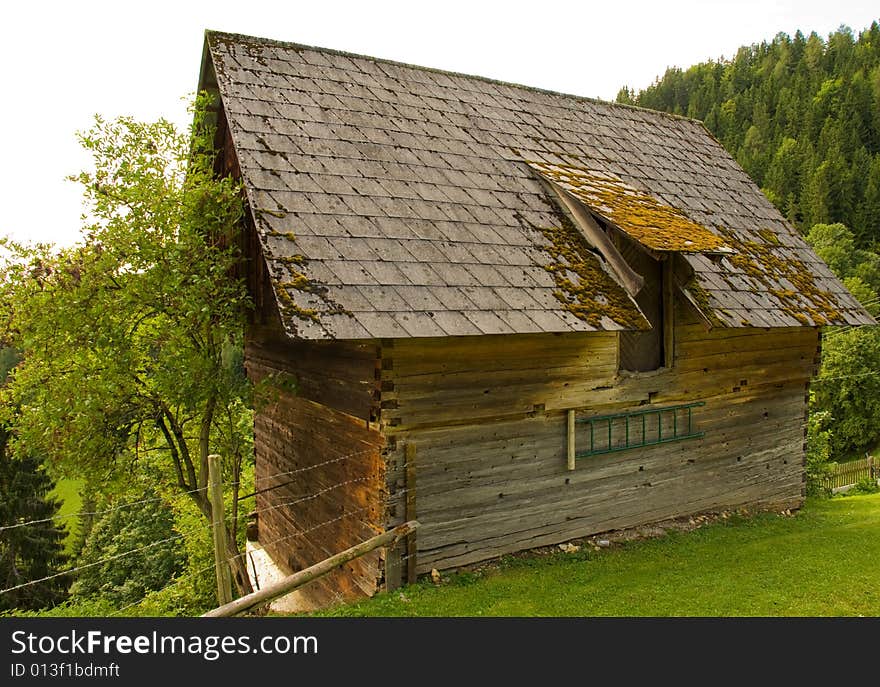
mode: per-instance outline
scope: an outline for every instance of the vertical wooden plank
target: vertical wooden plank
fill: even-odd
[[[569,409],[567,415],[567,469],[572,472],[575,468],[575,409]]]
[[[405,517],[406,521],[415,520],[417,515],[416,494],[416,482],[417,478],[416,467],[416,445],[408,442],[405,448],[405,476],[406,484]],[[416,533],[415,531],[407,536],[406,545],[406,557],[407,582],[412,585],[416,580],[417,548]]]
[[[663,285],[663,334],[664,366],[669,369],[673,368],[674,360],[674,289],[673,256],[669,255],[663,263],[662,281]]]
[[[384,581],[385,591],[391,591],[397,589],[401,586],[402,578],[402,557],[401,552],[402,548],[400,544],[396,544],[385,548],[384,554],[385,556]]]

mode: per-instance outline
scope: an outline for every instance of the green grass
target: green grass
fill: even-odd
[[[437,587],[428,580],[359,603],[328,609],[323,615],[370,616],[700,616],[880,616],[880,494],[810,500],[796,515],[762,514],[748,518],[732,517],[690,532],[674,532],[658,538],[627,543],[600,550],[503,559],[499,565],[481,571],[451,575]]]
[[[66,553],[71,553],[74,540],[74,531],[78,523],[78,518],[68,516],[78,513],[82,507],[82,502],[80,491],[84,485],[84,480],[74,479],[60,479],[50,494],[61,501],[61,506],[58,513],[58,524],[66,528],[68,533],[65,542]]]

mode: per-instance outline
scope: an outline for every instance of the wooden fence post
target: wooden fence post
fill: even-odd
[[[232,601],[231,580],[231,574],[226,555],[226,546],[225,517],[223,497],[221,464],[219,455],[212,454],[208,456],[208,471],[209,485],[208,496],[211,503],[213,540],[214,546],[218,604],[222,606]]]

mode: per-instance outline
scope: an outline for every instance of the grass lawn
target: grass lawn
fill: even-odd
[[[68,533],[65,542],[65,549],[70,553],[74,538],[73,533],[78,523],[77,518],[68,516],[78,513],[82,507],[82,501],[80,495],[80,491],[84,485],[84,481],[75,479],[60,479],[50,494],[61,501],[61,506],[58,513],[59,517],[58,524],[66,528]]]
[[[762,514],[748,518],[734,517],[688,532],[671,532],[659,538],[616,545],[596,552],[591,548],[572,553],[506,559],[482,571],[451,574],[437,587],[429,580],[358,603],[326,610],[322,615],[373,616],[770,616],[880,616],[880,493],[808,501],[804,509],[794,515]]]

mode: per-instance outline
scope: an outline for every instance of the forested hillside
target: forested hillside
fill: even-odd
[[[625,87],[618,93],[617,101],[701,119],[790,221],[806,233],[813,224],[841,222],[852,230],[858,246],[875,249],[880,242],[880,25],[876,21],[857,36],[845,26],[824,39],[813,32],[807,38],[799,31],[793,38],[781,32],[772,41],[740,48],[734,59],[704,62],[686,69],[671,68],[650,87],[636,94]]]

